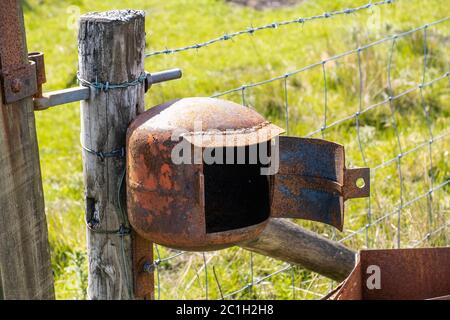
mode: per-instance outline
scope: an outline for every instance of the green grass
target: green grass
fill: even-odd
[[[185,76],[181,80],[154,86],[147,95],[147,107],[179,97],[205,96],[283,74],[389,35],[402,32],[449,15],[450,9],[446,0],[400,0],[394,4],[354,14],[261,32],[252,36],[244,36],[203,49],[166,56],[156,56],[146,60],[146,70],[155,71],[176,67],[182,68]],[[261,11],[228,4],[219,0],[144,0],[85,1],[27,0],[25,13],[29,51],[44,51],[46,56],[47,90],[65,88],[76,84],[77,56],[77,38],[76,21],[78,12],[98,11],[121,8],[145,9],[148,51],[187,45],[248,27],[360,5],[366,1],[306,1],[295,7]],[[81,154],[79,140],[79,107],[76,103],[37,113],[38,132],[57,297],[61,299],[86,299],[87,259],[85,252],[85,230]],[[340,238],[393,210],[400,202],[400,183],[397,171],[397,161],[372,173],[371,217],[369,221],[366,199],[346,202],[345,232],[341,234],[319,224],[300,221],[300,225],[335,238]],[[322,70],[320,66],[287,79],[290,135],[304,135],[323,126],[324,100]],[[404,203],[426,192],[432,175],[436,185],[449,179],[448,153],[449,145],[448,138],[432,144],[433,163],[430,165],[428,146],[401,158]],[[355,113],[359,104],[359,82],[357,56],[353,55],[326,64],[328,91],[327,124]],[[160,265],[161,298],[205,298],[205,283],[202,254],[186,254]],[[368,165],[373,167],[399,154],[389,105],[383,105],[363,114],[360,119],[362,144]],[[425,196],[403,210],[400,229],[402,247],[408,247],[449,220],[449,187],[445,186],[433,194],[432,210],[430,215]],[[234,298],[293,298],[292,277],[295,281],[295,297],[310,299],[319,297],[330,289],[331,281],[297,267],[293,271],[280,273],[256,286],[251,294],[246,289]],[[238,289],[250,282],[250,253],[238,248],[206,254],[210,298],[220,298],[212,267],[213,265],[225,294]],[[399,40],[394,49],[392,72],[392,87],[396,94],[421,82],[423,63],[423,31]],[[387,68],[390,46],[389,42],[361,52],[363,76],[363,107],[388,98]],[[419,92],[415,91],[395,101],[395,114],[403,150],[408,150],[429,138]],[[285,127],[283,80],[264,85],[246,90],[246,101],[272,121]],[[449,22],[428,28],[429,58],[426,79],[430,80],[449,71]],[[448,78],[424,89],[424,98],[429,108],[433,134],[438,135],[448,131],[450,118]],[[353,249],[396,247],[397,213],[378,224],[344,242]],[[354,119],[325,130],[324,138],[345,144],[347,166],[363,166]],[[254,279],[264,277],[284,266],[282,262],[254,254]],[[449,229],[443,229],[419,246],[450,245]],[[241,93],[227,95],[222,98],[241,102]],[[162,257],[172,254],[170,250],[160,248]]]

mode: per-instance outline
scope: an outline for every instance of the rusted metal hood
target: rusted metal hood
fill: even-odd
[[[183,98],[154,107],[142,114],[130,125],[127,135],[127,168],[128,214],[133,227],[142,237],[167,246],[187,250],[215,250],[257,237],[271,217],[282,218],[300,218],[326,223],[342,230],[345,199],[369,196],[369,168],[345,169],[344,146],[323,140],[279,136],[284,130],[267,121],[253,109],[228,101],[210,98]],[[270,161],[265,162],[259,158],[253,159],[254,150],[258,156],[266,151]],[[355,185],[358,178],[364,179],[365,185],[359,188]],[[205,154],[213,155],[214,162],[207,160]],[[244,162],[240,162],[239,155],[243,155]],[[173,158],[180,155],[183,161]]]
[[[185,139],[194,145],[201,148],[216,147],[239,146],[250,145],[269,140],[284,132],[283,129],[267,121],[259,114],[254,110],[229,101],[222,100],[211,98],[195,98],[185,98],[169,102],[153,108],[144,119],[138,122],[139,130],[149,130],[177,132]]]

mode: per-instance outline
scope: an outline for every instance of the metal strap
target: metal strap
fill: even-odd
[[[4,103],[10,104],[27,97],[34,95],[37,91],[37,85],[35,63],[29,63],[26,54],[26,46],[23,27],[23,21],[21,21],[22,14],[20,1],[14,0],[2,0],[0,7],[0,43],[2,44],[0,47],[0,87]]]

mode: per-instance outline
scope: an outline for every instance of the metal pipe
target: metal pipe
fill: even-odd
[[[178,79],[182,77],[182,71],[179,69],[169,69],[171,70],[161,71],[162,72],[148,73],[147,76],[147,80],[150,84],[154,84],[172,80]]]
[[[45,110],[51,107],[78,101],[85,100],[89,99],[91,90],[91,88],[84,86],[80,86],[72,88],[48,92],[43,94],[41,98],[36,98],[33,100],[34,104],[34,109],[37,111]],[[182,77],[182,71],[179,69],[173,69],[164,71],[152,73],[146,72],[146,80],[145,87],[146,91],[154,84],[172,80],[178,79]]]
[[[51,107],[78,101],[85,100],[89,99],[90,95],[90,88],[88,87],[81,86],[77,87],[49,92],[43,94],[41,98],[36,98],[33,100],[34,104],[34,110],[39,111],[47,109]]]

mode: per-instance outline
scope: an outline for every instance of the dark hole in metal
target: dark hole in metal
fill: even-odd
[[[270,213],[269,194],[269,176],[261,174],[261,168],[268,166],[265,160],[261,160],[260,153],[270,156],[270,142],[264,144],[241,147],[231,147],[223,148],[221,153],[216,154],[210,149],[205,149],[206,153],[210,152],[217,159],[221,159],[220,163],[208,164],[204,162],[205,213],[206,233],[212,233],[226,231],[251,226],[262,222],[269,218]]]

